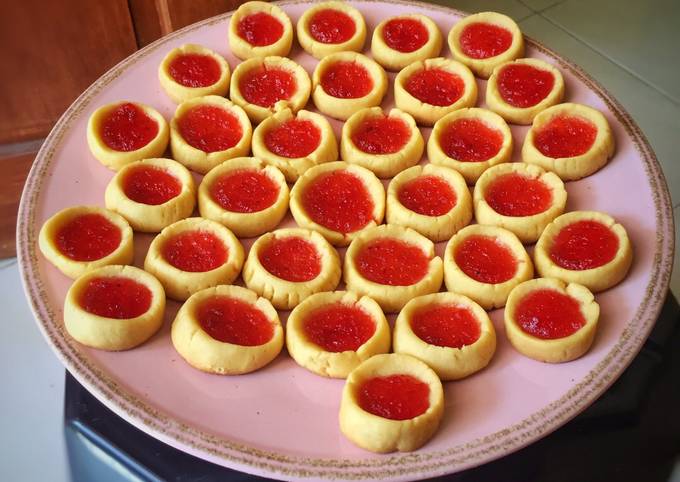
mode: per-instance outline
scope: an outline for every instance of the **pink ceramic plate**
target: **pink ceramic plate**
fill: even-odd
[[[20,262],[26,293],[44,336],[69,371],[99,399],[126,420],[163,441],[206,460],[253,473],[288,479],[369,479],[388,478],[409,480],[458,471],[510,453],[550,433],[592,403],[620,374],[636,354],[652,328],[666,295],[671,270],[674,232],[671,205],[662,172],[645,138],[627,113],[606,91],[577,67],[533,41],[528,41],[528,55],[547,60],[562,69],[566,84],[566,100],[591,105],[603,111],[614,129],[618,151],[608,166],[583,181],[568,183],[568,210],[591,209],[608,212],[627,228],[636,253],[632,268],[624,283],[596,297],[603,311],[598,335],[589,354],[574,362],[558,365],[542,364],[519,355],[505,339],[501,309],[491,313],[500,339],[497,352],[488,369],[466,380],[445,385],[446,413],[439,431],[425,447],[412,454],[375,455],[356,448],[339,433],[337,416],[343,380],[323,379],[297,366],[285,352],[263,370],[246,376],[230,377],[204,374],[188,366],[172,348],[168,329],[178,305],[170,302],[164,328],[142,347],[122,353],[109,353],[81,347],[63,331],[62,304],[70,281],[44,260],[37,248],[37,234],[43,222],[58,210],[71,205],[86,204],[103,205],[104,189],[113,174],[92,158],[86,143],[86,122],[92,111],[102,104],[121,99],[141,101],[157,108],[169,121],[176,107],[162,91],[156,76],[159,63],[168,50],[187,42],[202,44],[226,56],[233,69],[238,63],[227,47],[228,13],[175,32],[126,59],[93,84],[64,114],[41,149],[26,184],[19,214],[18,241]],[[391,0],[355,2],[371,29],[387,15],[418,12],[431,16],[445,34],[463,14],[443,7]],[[295,23],[309,2],[283,2],[282,6]],[[316,61],[296,46],[290,55],[312,73]],[[151,236],[137,235],[137,266],[141,265]],[[527,128],[513,126],[518,161],[520,148]],[[382,107],[392,106],[391,90]],[[342,124],[333,122],[338,135]]]

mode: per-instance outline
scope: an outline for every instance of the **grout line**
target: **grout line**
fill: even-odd
[[[679,207],[680,207],[680,202],[679,202],[674,205],[673,206],[673,210],[674,210]]]
[[[552,3],[548,5],[538,9],[533,8],[532,6],[527,3],[526,4],[526,0],[518,0],[519,4],[520,3],[531,10],[536,14],[538,14],[544,12],[544,11],[557,5],[565,2],[567,0],[556,0]]]
[[[16,257],[12,258],[10,258],[2,260],[0,260],[0,270],[3,270],[12,266],[16,265],[17,261]]]

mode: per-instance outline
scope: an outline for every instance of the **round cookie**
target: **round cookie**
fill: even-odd
[[[301,366],[321,376],[337,378],[344,378],[362,362],[377,354],[388,353],[390,346],[390,328],[380,306],[371,298],[346,291],[316,293],[302,302],[291,312],[286,325],[286,346],[291,357]]]
[[[430,18],[421,14],[410,14],[388,18],[380,22],[374,29],[371,44],[371,53],[376,62],[388,70],[397,71],[413,63],[430,58],[438,57],[441,51],[443,40],[441,33],[435,22]]]
[[[261,1],[250,1],[241,5],[232,15],[229,23],[228,34],[229,45],[232,52],[235,56],[243,60],[255,57],[280,56],[284,57],[288,55],[291,49],[293,40],[293,29],[291,21],[287,14],[277,5]]]
[[[326,56],[337,52],[350,51],[360,52],[363,48],[366,36],[366,24],[361,12],[347,3],[339,1],[328,1],[316,3],[305,11],[298,21],[297,26],[297,38],[302,48],[309,54],[318,59],[322,59]]]

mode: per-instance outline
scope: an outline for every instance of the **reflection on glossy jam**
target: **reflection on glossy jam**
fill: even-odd
[[[299,237],[292,236],[272,239],[267,245],[262,248],[258,254],[259,261],[268,272],[279,278],[293,282],[304,282],[314,280],[321,273],[321,258],[314,245],[310,242]]]
[[[552,191],[542,180],[515,173],[509,173],[498,177],[490,182],[484,194],[485,200],[494,211],[505,216],[531,216],[545,211],[552,205]]]
[[[550,258],[560,267],[572,270],[583,270],[600,267],[613,260],[619,248],[619,239],[610,228],[597,221],[584,220],[575,222],[564,227],[555,238],[550,249]]]
[[[309,32],[312,38],[319,42],[326,44],[338,44],[346,42],[352,38],[357,30],[353,19],[347,14],[339,10],[327,8],[317,11],[310,19],[308,25]]]
[[[518,265],[517,259],[509,248],[504,243],[489,236],[473,235],[467,237],[457,248],[454,254],[455,262],[464,273],[471,278],[482,283],[496,284],[510,280],[516,273]]]
[[[288,158],[297,158],[306,157],[317,149],[321,141],[321,132],[315,123],[309,120],[291,119],[265,133],[264,140],[265,144],[268,150],[277,155]]]
[[[556,116],[543,126],[535,133],[534,140],[535,147],[545,156],[557,159],[579,156],[586,153],[590,149],[594,143],[597,135],[597,127],[590,121],[582,117],[570,116]]]
[[[426,412],[429,407],[429,385],[412,376],[399,374],[382,377],[373,377],[362,383],[358,390],[358,404],[364,410],[374,415],[393,420],[405,420],[414,418]]]
[[[110,148],[117,151],[127,152],[138,150],[145,146],[155,138],[158,133],[159,129],[158,123],[144,112],[140,107],[132,103],[124,103],[111,110],[104,118],[100,127],[100,135],[104,143]]]
[[[422,215],[429,216],[440,216],[449,212],[456,205],[457,199],[455,193],[448,182],[437,176],[430,175],[418,177],[407,182],[400,188],[397,194],[398,199],[401,204],[408,209]]]
[[[357,148],[366,153],[376,155],[391,154],[397,152],[403,148],[411,137],[411,128],[401,119],[396,117],[380,116],[365,119],[358,125],[354,129],[351,134],[352,141]]]
[[[347,171],[338,170],[320,175],[309,184],[303,193],[303,206],[307,214],[315,223],[337,232],[348,233],[356,231],[366,226],[373,218],[374,203],[366,187],[359,177]]]
[[[563,338],[571,335],[585,325],[586,321],[581,311],[579,302],[570,296],[551,289],[539,289],[531,292],[521,299],[515,310],[515,319],[520,328],[525,332],[535,337],[545,340]]]
[[[383,39],[388,46],[394,50],[404,53],[408,53],[416,51],[426,44],[429,39],[429,34],[427,29],[420,20],[409,18],[395,18],[386,23],[383,30]]]
[[[433,305],[422,308],[413,314],[410,324],[413,331],[419,338],[430,344],[443,347],[458,348],[472,344],[479,339],[481,332],[478,320],[469,308],[459,305],[448,304],[444,305]]]
[[[417,99],[427,104],[438,106],[448,106],[459,100],[465,90],[465,84],[461,77],[455,74],[439,68],[429,68],[418,71],[414,74],[406,81],[405,86],[406,91]]]
[[[355,258],[355,267],[362,276],[370,281],[381,284],[393,286],[405,286],[412,285],[420,281],[427,274],[430,258],[417,246],[397,239],[387,238],[380,238],[369,242],[360,248]]]
[[[168,69],[171,76],[176,82],[186,87],[197,88],[210,86],[216,83],[221,77],[221,69],[219,64],[213,57],[209,55],[191,53],[177,55],[170,63]]]
[[[463,162],[480,162],[489,160],[497,155],[503,144],[503,135],[499,130],[490,127],[480,119],[464,118],[451,122],[445,126],[440,135],[439,142],[444,153],[451,158]]]
[[[270,45],[279,40],[283,34],[284,27],[280,21],[271,15],[265,12],[259,12],[245,16],[241,19],[237,26],[237,32],[240,37],[252,45],[258,47]]]
[[[219,237],[208,231],[195,230],[180,233],[165,241],[161,249],[163,258],[171,265],[180,270],[188,272],[208,272],[221,266],[228,260],[228,249]]]
[[[343,99],[361,98],[369,94],[373,88],[373,81],[369,73],[366,68],[356,62],[340,61],[332,64],[322,73],[320,83],[324,91],[330,96]]]
[[[499,55],[509,49],[512,43],[512,35],[510,31],[500,26],[482,22],[475,22],[465,27],[461,33],[459,41],[461,50],[469,57],[476,59],[485,59]]]
[[[178,128],[183,139],[191,146],[207,153],[223,151],[235,146],[241,140],[243,133],[240,121],[232,112],[213,105],[198,105],[185,112],[178,120]]]
[[[295,93],[297,89],[297,83],[294,74],[286,69],[262,66],[251,70],[244,74],[240,81],[239,86],[240,91],[247,102],[263,107],[269,108],[274,106],[277,101],[290,99]]]
[[[135,318],[147,312],[151,305],[152,293],[145,285],[127,277],[119,276],[117,277],[104,277],[94,278],[87,282],[79,297],[79,303],[82,308],[89,313],[103,317],[115,319],[128,319]]]
[[[121,229],[101,214],[84,214],[74,218],[58,229],[54,240],[60,252],[71,260],[84,262],[98,260],[110,254],[119,247],[122,237]]]
[[[512,106],[520,108],[526,108],[534,106],[546,98],[553,88],[555,83],[555,76],[549,71],[537,68],[527,64],[512,64],[505,67],[499,72],[497,82],[498,90],[503,100]]]
[[[265,344],[272,339],[274,332],[273,325],[264,313],[254,306],[239,299],[225,296],[216,296],[201,302],[196,310],[195,315],[202,329],[211,337],[221,342],[244,346],[256,346]]]
[[[178,196],[181,192],[182,186],[179,180],[173,175],[165,169],[153,166],[139,166],[128,172],[122,182],[125,195],[130,199],[138,203],[150,205],[160,205]]]
[[[266,173],[251,169],[236,169],[217,178],[210,188],[211,198],[224,209],[228,211],[242,213],[251,213],[261,211],[273,205],[279,196],[280,188]]]
[[[370,315],[357,305],[348,305],[340,303],[336,303],[315,310],[305,318],[303,327],[306,337],[312,342],[327,351],[337,353],[348,351],[355,351],[374,335],[376,327]]]

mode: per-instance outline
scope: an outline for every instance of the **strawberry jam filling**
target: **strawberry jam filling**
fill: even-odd
[[[498,75],[497,85],[500,95],[504,101],[512,106],[520,108],[526,108],[534,106],[546,98],[553,88],[555,83],[555,78],[552,72],[544,70],[525,64],[512,64],[502,69]]]
[[[515,319],[520,328],[525,332],[535,337],[546,340],[562,338],[572,335],[587,323],[581,311],[579,302],[570,296],[551,289],[540,289],[531,292],[521,299],[515,311]]]
[[[356,268],[365,279],[380,284],[394,286],[406,286],[415,284],[427,274],[430,260],[419,247],[400,240],[388,238],[378,238],[361,247],[356,257],[355,264]]]
[[[356,31],[355,21],[347,14],[339,10],[327,8],[317,11],[311,18],[308,24],[309,33],[316,41],[326,44],[338,44],[346,42],[352,38]]]
[[[178,128],[183,139],[191,146],[207,153],[223,151],[233,147],[241,140],[243,133],[240,121],[234,114],[222,108],[212,105],[198,105],[185,112],[178,120]]]
[[[392,49],[404,53],[414,52],[424,46],[429,41],[429,33],[427,29],[420,20],[409,18],[396,18],[388,21],[385,25],[382,33],[384,42]]]
[[[550,249],[550,258],[560,267],[571,270],[585,270],[600,267],[612,261],[618,252],[619,244],[618,238],[610,228],[597,221],[584,220],[575,222],[562,228],[554,240]]]
[[[338,170],[321,175],[312,181],[307,187],[303,194],[303,206],[307,214],[315,223],[337,232],[348,233],[356,231],[366,226],[373,218],[374,205],[371,196],[361,179],[349,172],[342,170]]]
[[[314,122],[307,120],[290,119],[282,124],[267,132],[264,137],[264,141],[266,146],[269,151],[277,155],[288,158],[297,158],[306,157],[317,149],[321,141],[321,131]]]
[[[369,94],[373,88],[373,81],[369,73],[366,68],[359,64],[354,62],[341,61],[330,65],[323,73],[321,77],[320,83],[324,91],[330,96],[342,99],[347,99],[360,98]]]
[[[455,192],[448,183],[438,176],[429,175],[415,178],[404,184],[399,190],[397,194],[398,199],[401,204],[408,209],[422,215],[429,216],[440,216],[446,214],[456,205],[457,199]]]
[[[220,238],[211,232],[196,230],[179,233],[167,240],[162,247],[162,257],[170,264],[181,271],[192,272],[208,272],[221,266],[228,260],[228,249]]]
[[[273,238],[258,254],[259,261],[268,272],[279,278],[293,282],[304,282],[314,280],[321,273],[321,258],[313,244],[299,237]]]
[[[79,304],[87,312],[98,316],[115,319],[128,319],[135,318],[147,312],[151,306],[152,294],[148,287],[132,279],[120,276],[121,277],[102,277],[89,280],[79,296]]]
[[[280,187],[268,176],[263,172],[252,169],[238,169],[220,176],[210,187],[211,198],[224,209],[228,211],[242,213],[251,213],[261,211],[273,205],[279,197]]]
[[[303,328],[308,340],[329,352],[338,353],[346,351],[355,351],[373,336],[376,328],[372,317],[358,306],[338,303],[320,308],[310,313],[304,321]]]
[[[461,162],[483,162],[495,157],[499,152],[503,144],[503,134],[498,130],[490,127],[481,120],[471,118],[467,119],[463,118],[454,121],[446,125],[440,134],[439,141],[441,148],[447,156]]]
[[[432,305],[419,310],[412,316],[410,323],[411,328],[417,337],[430,344],[443,347],[458,348],[472,344],[479,339],[481,332],[478,320],[469,308],[457,305]]]
[[[460,47],[463,53],[469,57],[476,59],[484,59],[496,56],[508,50],[512,43],[512,33],[508,30],[502,27],[488,23],[480,22],[476,22],[467,26],[462,30],[459,41]]]
[[[591,148],[595,141],[597,134],[597,127],[590,121],[581,117],[556,116],[537,131],[534,137],[534,145],[545,156],[557,159],[573,157],[583,155]]]
[[[403,148],[411,137],[411,129],[402,119],[394,117],[381,116],[365,119],[357,126],[356,126],[351,134],[352,141],[357,148],[366,153],[376,155],[391,154],[397,152]]]
[[[84,262],[98,260],[110,254],[118,248],[121,242],[122,236],[121,229],[101,214],[84,214],[74,218],[61,227],[57,232],[54,240],[60,252],[71,260]]]
[[[150,205],[160,205],[178,196],[181,192],[182,186],[179,180],[173,175],[165,169],[153,166],[139,166],[130,171],[125,177],[123,181],[123,191],[128,198],[138,203]]]
[[[436,68],[429,68],[418,71],[414,74],[406,81],[405,86],[406,91],[415,98],[427,104],[438,106],[448,106],[458,101],[465,91],[465,85],[463,80],[460,76],[442,69]]]
[[[284,27],[280,21],[273,16],[265,12],[258,12],[246,16],[241,19],[237,26],[237,32],[239,36],[250,44],[257,47],[265,46],[273,44],[281,38],[284,31]]]
[[[516,217],[533,215],[543,212],[549,208],[552,202],[552,193],[550,189],[542,180],[525,176],[515,173],[509,173],[498,177],[489,184],[484,195],[486,201],[493,210],[502,215]]]
[[[429,385],[410,375],[399,374],[382,377],[374,377],[367,380],[358,388],[357,398],[359,406],[364,410],[374,415],[393,420],[405,420],[414,418],[426,412],[429,407]]]
[[[217,61],[212,56],[192,53],[190,54],[181,54],[175,57],[170,63],[168,68],[170,75],[175,81],[183,86],[193,88],[197,88],[210,86],[216,83],[220,78],[222,73],[221,68]]]
[[[244,75],[240,81],[239,88],[245,100],[251,103],[262,107],[269,108],[273,107],[278,101],[290,99],[295,93],[297,89],[297,83],[293,73],[285,69],[273,67],[261,66],[262,67],[252,69]]]
[[[469,277],[481,283],[496,284],[505,282],[513,278],[517,270],[518,264],[517,259],[509,248],[493,237],[480,235],[473,235],[466,238],[457,248],[454,254],[455,261],[459,268]]]
[[[132,103],[123,103],[112,110],[106,115],[101,124],[100,129],[100,136],[104,143],[110,148],[117,151],[128,152],[138,150],[145,146],[155,138],[158,133],[159,129],[158,123],[144,112],[140,107]]]
[[[255,346],[262,345],[270,341],[274,334],[274,327],[265,314],[254,306],[239,299],[225,296],[216,296],[205,300],[197,307],[195,315],[202,329],[215,340],[242,346]]]

